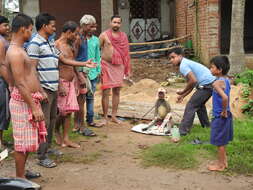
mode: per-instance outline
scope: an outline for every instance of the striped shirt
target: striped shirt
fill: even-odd
[[[37,33],[29,43],[26,49],[27,52],[30,58],[38,60],[38,64],[37,69],[39,76],[40,84],[41,82],[42,87],[48,89],[52,91],[57,91],[58,89],[59,79],[58,58],[59,60],[60,51],[55,47],[54,40],[50,40],[50,41],[46,40],[45,38],[38,34]]]

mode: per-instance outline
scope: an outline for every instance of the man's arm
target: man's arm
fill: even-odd
[[[221,96],[222,100],[222,109],[221,116],[226,118],[227,116],[227,107],[229,102],[228,101],[228,96],[225,94],[224,89],[225,84],[224,81],[220,80],[216,80],[213,84],[213,87],[216,92]]]
[[[38,108],[32,98],[31,93],[29,87],[26,82],[25,77],[25,73],[24,56],[22,52],[18,51],[14,52],[13,52],[8,56],[10,65],[14,80],[15,85],[18,89],[25,102],[26,102],[31,109],[34,117],[35,121],[40,121],[44,119],[44,117],[42,111],[39,109]]]
[[[185,96],[189,94],[195,86],[197,82],[197,80],[194,74],[192,73],[194,72],[189,72],[186,76],[187,80],[187,84],[184,89],[184,90],[176,92],[178,93],[176,94],[181,95],[185,94]]]
[[[90,60],[86,61],[87,62],[82,62],[76,61],[72,59],[67,58],[62,54],[59,55],[59,60],[64,64],[72,66],[82,66],[90,68],[94,68],[96,67],[96,63],[95,63]]]
[[[101,73],[101,62],[100,47],[100,42],[98,39],[95,51],[95,61],[97,64],[97,72],[100,73]]]
[[[104,34],[103,33],[99,36],[100,46],[101,50],[102,50],[104,46],[105,40]]]

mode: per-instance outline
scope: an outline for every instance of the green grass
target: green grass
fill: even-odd
[[[165,168],[169,168],[186,169],[195,168],[203,163],[207,163],[208,160],[212,160],[216,159],[216,152],[217,148],[211,144],[193,145],[189,143],[198,137],[203,141],[209,141],[210,133],[210,129],[203,128],[196,125],[192,130],[190,134],[185,137],[182,137],[180,143],[170,143],[168,139],[168,143],[156,144],[147,149],[142,151],[141,154],[142,162],[144,166],[157,166]],[[248,175],[252,175],[253,173],[253,120],[251,119],[242,121],[234,120],[234,140],[227,146],[227,150],[229,167],[224,173],[234,173]]]

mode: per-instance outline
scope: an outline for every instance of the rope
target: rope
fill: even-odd
[[[175,48],[179,47],[177,48],[181,48],[184,46],[179,45],[181,46],[175,46],[167,48],[155,49],[142,51],[130,52],[130,55],[141,54],[149,53],[158,52],[166,51],[171,49]]]
[[[185,36],[169,40],[157,41],[153,42],[149,42],[135,43],[129,43],[130,46],[137,45],[150,45],[154,44],[167,43],[176,41],[187,38],[187,37],[191,36],[190,33],[189,35],[185,35]]]

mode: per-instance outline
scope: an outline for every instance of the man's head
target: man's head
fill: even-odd
[[[18,33],[23,36],[24,41],[28,41],[30,38],[32,34],[33,25],[33,21],[32,18],[24,14],[19,14],[13,19],[11,27],[13,33]]]
[[[112,30],[116,32],[120,30],[121,25],[122,21],[122,19],[119,15],[115,15],[111,17],[111,19],[110,26]]]
[[[92,35],[96,30],[96,26],[97,26],[95,17],[91,15],[85,15],[81,18],[80,22],[80,26],[82,27],[83,32],[89,35]]]
[[[173,64],[174,65],[178,66],[180,64],[183,57],[183,52],[182,48],[175,48],[171,49],[168,53],[168,56],[169,62]]]
[[[75,40],[77,35],[78,29],[78,24],[76,22],[72,21],[68,21],[65,23],[64,24],[62,28],[62,34],[63,32],[66,36],[68,40],[73,41]]]
[[[10,28],[9,27],[9,20],[5,17],[4,16],[0,16],[0,35],[3,35],[4,36],[8,34]]]
[[[35,21],[36,29],[39,33],[39,31],[44,31],[47,36],[49,36],[56,32],[56,18],[53,16],[47,13],[42,13],[37,16],[36,17]]]

